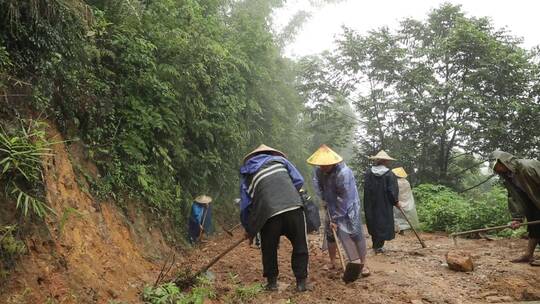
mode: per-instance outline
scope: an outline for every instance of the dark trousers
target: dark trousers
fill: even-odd
[[[291,264],[294,275],[298,279],[307,278],[308,258],[308,251],[306,231],[304,213],[302,209],[298,208],[272,217],[265,223],[261,230],[261,244],[263,268],[263,277],[277,277],[279,273],[278,266],[278,260],[277,251],[279,244],[280,236],[283,235],[287,237],[291,243],[293,248],[291,259]]]
[[[373,249],[376,249],[383,248],[384,244],[385,244],[385,240],[383,240],[377,239],[373,237],[372,239],[373,245]]]

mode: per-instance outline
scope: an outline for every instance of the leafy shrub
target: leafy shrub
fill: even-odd
[[[43,196],[42,163],[42,157],[50,155],[51,149],[48,147],[52,144],[47,140],[44,129],[45,124],[35,120],[19,120],[19,126],[9,129],[5,128],[0,125],[0,184],[5,186],[6,191],[10,197],[16,201],[16,206],[26,218],[29,211],[40,217],[44,217],[47,213],[53,211],[39,198]]]
[[[231,303],[243,303],[247,301],[251,300],[257,296],[263,289],[263,285],[257,283],[252,285],[244,286],[243,285],[235,287],[234,293],[231,298]]]
[[[87,158],[96,164],[99,170],[98,174],[89,178],[90,189],[97,198],[110,197],[121,204],[140,202],[143,210],[152,212],[157,220],[172,222],[178,235],[184,235],[185,220],[192,198],[202,192],[213,196],[217,213],[226,214],[237,192],[239,162],[248,150],[263,142],[286,150],[289,156],[308,169],[304,161],[306,138],[301,120],[303,101],[295,87],[295,64],[284,57],[269,25],[271,11],[281,1],[173,1],[169,0],[135,1],[119,0],[112,4],[105,1],[90,1],[84,15],[80,14],[79,6],[62,5],[64,1],[45,1],[29,15],[32,1],[0,1],[0,93],[12,93],[13,77],[29,84],[26,106],[30,111],[41,111],[58,126],[65,138],[79,137],[84,145]],[[27,204],[41,214],[39,201],[29,200]]]
[[[150,304],[203,304],[205,299],[214,298],[215,294],[213,289],[209,280],[203,277],[199,277],[196,284],[189,292],[183,293],[180,288],[173,283],[166,283],[155,288],[151,287],[146,287],[143,292],[143,302]]]
[[[8,271],[14,264],[14,263],[18,257],[26,252],[26,247],[24,243],[15,237],[16,225],[9,225],[7,226],[0,226],[0,282],[6,278],[9,273]]]
[[[493,187],[491,191],[485,193],[473,199],[468,198],[442,185],[422,184],[417,187],[413,190],[417,204],[417,209],[422,229],[426,231],[439,231],[454,232],[506,224],[510,220],[510,216],[507,210],[506,191],[500,187]]]

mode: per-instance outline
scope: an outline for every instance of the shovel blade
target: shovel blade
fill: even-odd
[[[353,263],[347,263],[346,268],[342,278],[344,282],[348,284],[349,283],[356,281],[359,277],[361,273],[363,266],[363,264]]]

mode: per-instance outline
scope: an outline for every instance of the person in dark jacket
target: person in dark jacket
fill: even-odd
[[[293,249],[291,259],[292,270],[296,278],[297,291],[307,291],[306,281],[308,274],[308,250],[306,228],[302,200],[298,192],[304,184],[304,180],[298,171],[286,158],[284,153],[265,145],[261,145],[245,156],[243,165],[240,169],[241,178],[240,193],[241,197],[240,208],[241,222],[246,232],[246,236],[251,244],[256,234],[260,231],[263,268],[263,275],[267,280],[266,290],[277,291],[278,264],[277,251],[281,234],[286,236],[292,244]]]
[[[376,155],[369,158],[374,160],[375,164],[365,172],[364,181],[364,209],[368,231],[372,238],[374,253],[384,253],[384,242],[395,238],[394,224],[393,207],[400,207],[398,199],[399,191],[397,178],[394,174],[388,167],[391,161],[396,159],[391,158],[383,149]]]
[[[495,161],[493,169],[501,178],[505,187],[508,191],[508,202],[510,213],[512,214],[513,220],[511,224],[513,228],[517,228],[524,218],[529,222],[540,220],[540,162],[532,159],[520,159],[509,153],[501,151],[495,151],[493,154]],[[534,251],[536,247],[540,242],[540,225],[529,225],[527,228],[529,237],[527,249],[524,255],[518,258],[512,260],[512,262],[519,263],[529,263],[533,266],[540,266],[540,261],[534,259]]]

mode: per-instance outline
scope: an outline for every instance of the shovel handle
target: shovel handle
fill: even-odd
[[[331,219],[330,214],[328,208],[326,209],[328,218],[330,222],[330,229],[332,230],[333,236],[335,240],[336,246],[336,250],[337,250],[341,266],[342,266],[343,272],[346,269],[344,260],[339,244],[339,239],[338,239],[336,230],[332,227],[330,219]]]
[[[421,239],[416,230],[411,223],[403,210],[401,206],[398,207],[398,208],[401,212],[401,213],[404,217],[413,231],[415,235],[420,243],[423,249],[427,247],[424,241]]]
[[[228,230],[229,229],[223,228],[226,233],[230,235],[228,236],[233,236],[233,233],[232,232],[239,227],[240,227],[241,223],[239,223],[237,224]]]
[[[212,266],[217,262],[224,256],[235,248],[239,245],[245,240],[246,240],[246,237],[241,237],[243,238],[239,239],[232,244],[226,249],[218,255],[215,257],[208,263],[199,270],[194,276],[195,277],[196,277],[205,272]]]
[[[501,225],[503,226],[498,226],[486,228],[472,230],[454,233],[453,233],[449,236],[454,237],[454,238],[458,236],[463,235],[474,233],[491,231],[495,230],[499,230],[507,228],[511,228],[511,225]],[[521,223],[516,226],[518,227],[522,226],[535,225],[540,224],[540,220],[535,220],[537,221],[532,221],[525,223]]]
[[[200,226],[200,231],[198,241],[201,241],[203,236],[204,231],[205,233],[204,227],[209,207],[206,207],[204,211],[203,217],[202,219],[202,223],[198,226]]]

